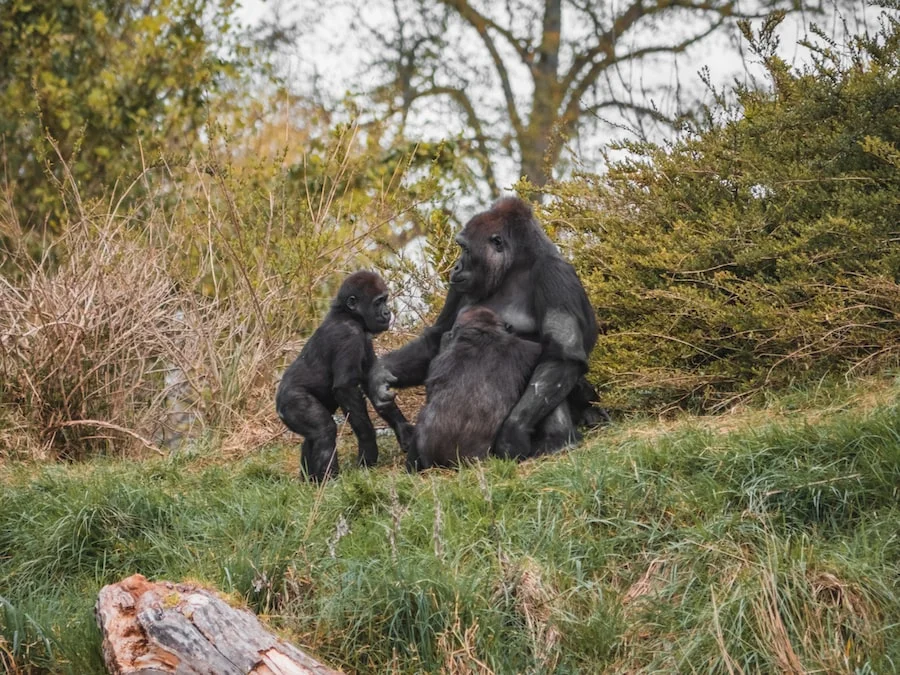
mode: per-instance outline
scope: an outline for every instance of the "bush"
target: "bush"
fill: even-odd
[[[61,231],[64,208],[71,207],[74,195],[63,182],[68,171],[78,183],[81,198],[100,196],[116,181],[130,182],[148,163],[189,151],[200,138],[211,114],[224,115],[241,93],[250,92],[249,77],[264,73],[265,54],[252,50],[252,41],[235,26],[236,4],[210,2],[72,0],[61,3],[4,2],[0,6],[0,53],[4,54],[0,77],[0,140],[2,144],[4,185],[8,185],[22,224],[30,229]],[[141,193],[141,184],[131,194]]]
[[[439,200],[445,186],[437,179],[442,166],[455,160],[451,150],[418,147],[386,157],[377,144],[363,148],[355,125],[342,126],[312,143],[293,168],[284,168],[281,157],[249,160],[218,137],[212,139],[208,155],[183,168],[150,169],[137,180],[145,184],[145,194],[130,203],[120,191],[101,201],[80,196],[78,179],[67,173],[75,207],[63,217],[61,235],[44,243],[41,259],[33,261],[12,199],[0,211],[0,231],[10,233],[8,250],[0,249],[0,336],[0,458],[32,456],[79,459],[98,453],[143,451],[203,431],[224,439],[230,435],[270,439],[283,430],[271,404],[280,368],[297,354],[299,340],[315,328],[344,275],[361,267],[383,267],[391,236],[403,235],[403,228],[425,228],[424,201]],[[400,292],[406,269],[402,260],[384,274]]]
[[[139,418],[154,409],[153,401],[164,396],[159,364],[177,330],[177,307],[171,280],[135,243],[108,228],[92,235],[76,230],[70,232],[68,255],[55,274],[47,274],[45,268],[36,265],[22,285],[0,284],[0,303],[5,307],[0,322],[4,351],[0,366],[4,382],[0,403],[18,410],[37,443],[51,447],[61,456],[77,455],[79,446],[95,447],[124,424],[130,429],[146,429],[148,421]],[[125,434],[139,440],[140,433],[132,430]]]
[[[573,231],[575,259],[598,314],[601,332],[591,369],[608,390],[607,400],[612,406],[719,408],[760,389],[835,373],[877,368],[896,363],[900,350],[900,248],[897,244],[898,194],[900,187],[900,32],[897,19],[888,16],[877,39],[856,39],[841,58],[836,47],[818,48],[814,65],[795,73],[774,55],[774,19],[750,43],[766,66],[772,89],[737,88],[742,115],[720,103],[701,124],[667,147],[642,142],[623,146],[629,158],[613,163],[606,176],[583,176],[551,189],[561,199],[550,208],[553,220]]]

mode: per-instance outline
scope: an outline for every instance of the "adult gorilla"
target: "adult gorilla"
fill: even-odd
[[[443,308],[434,325],[409,344],[382,357],[370,372],[370,393],[376,405],[389,402],[393,396],[388,387],[408,387],[424,383],[431,360],[439,353],[442,335],[451,329],[459,313],[470,306],[484,306],[496,312],[518,335],[541,343],[542,352],[526,389],[499,430],[492,449],[498,457],[523,458],[556,450],[577,440],[575,425],[583,421],[593,423],[604,419],[605,412],[588,409],[596,395],[582,376],[587,371],[587,358],[597,339],[596,319],[584,289],[572,266],[566,262],[538,224],[529,205],[519,198],[503,198],[490,209],[473,217],[455,239],[462,252],[450,275],[450,286]],[[482,401],[484,407],[495,405],[493,401]]]

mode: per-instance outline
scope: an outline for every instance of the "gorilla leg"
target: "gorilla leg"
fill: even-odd
[[[534,439],[534,455],[550,454],[577,443],[580,439],[580,435],[575,428],[567,402],[563,401],[560,405],[551,412],[540,424]]]
[[[562,434],[563,426],[574,428],[568,406],[565,407],[565,412],[556,412],[566,401],[567,396],[580,377],[578,364],[573,362],[558,362],[549,361],[538,364],[526,390],[503,424],[494,443],[494,454],[502,458],[515,459],[524,459],[537,454],[532,444],[537,430],[542,427],[544,420],[554,418],[554,412],[558,415],[552,443],[559,443],[564,438],[568,439],[569,433]]]
[[[279,401],[278,410],[279,415],[288,428],[304,437],[304,441],[301,447],[301,468],[309,479],[318,482],[338,474],[338,461],[336,453],[336,442],[337,428],[330,411],[320,403],[318,399],[304,390],[292,392]]]
[[[309,479],[318,483],[338,475],[338,460],[336,452],[336,442],[337,428],[332,416],[323,406],[316,401],[317,407],[315,414],[318,419],[315,425],[315,430],[307,436],[308,448],[304,442],[301,458],[302,467]]]
[[[419,428],[410,425],[413,431],[406,449],[406,458],[405,467],[407,472],[412,473],[418,472],[431,467],[431,462],[422,457],[419,452]]]

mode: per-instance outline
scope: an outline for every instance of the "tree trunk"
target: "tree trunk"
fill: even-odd
[[[561,92],[558,76],[561,33],[561,0],[546,0],[542,25],[541,42],[531,69],[534,86],[529,124],[518,137],[521,159],[521,174],[537,187],[542,187],[548,183],[559,155],[559,149],[550,147],[553,141],[558,147],[560,139],[554,139],[555,126],[559,118],[559,108],[561,101]]]
[[[171,673],[182,675],[340,675],[264,629],[257,617],[248,611],[232,608],[212,592],[191,584],[154,583],[137,574],[101,589],[94,611],[103,636],[102,652],[107,669],[114,675],[165,675]]]

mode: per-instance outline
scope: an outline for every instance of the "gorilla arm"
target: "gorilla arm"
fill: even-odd
[[[445,302],[440,314],[433,325],[423,331],[422,335],[406,345],[385,355],[376,361],[370,372],[368,392],[376,410],[389,404],[395,396],[390,387],[403,388],[423,384],[427,376],[429,364],[439,351],[442,335],[452,328],[461,304],[462,296],[451,287],[448,292]]]
[[[387,422],[394,433],[400,447],[408,453],[412,443],[413,427],[405,417],[394,401],[390,399],[385,403],[375,404],[375,398],[368,389],[369,381],[365,383],[367,388],[366,393],[376,412],[383,420]],[[371,340],[366,342],[366,362],[372,364],[377,363]]]

